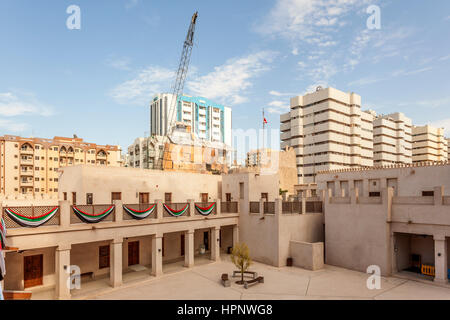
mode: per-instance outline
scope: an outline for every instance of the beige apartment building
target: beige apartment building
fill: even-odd
[[[375,117],[373,124],[373,143],[374,165],[377,166],[381,166],[393,164],[407,164],[412,163],[412,133],[411,135],[412,126],[411,119],[407,117],[402,113],[394,113],[386,115],[377,115],[372,111]]]
[[[0,160],[1,167],[0,174],[1,194],[5,195],[24,194],[28,195],[49,194],[57,194],[59,177],[58,168],[78,164],[84,164],[104,166],[113,166],[117,167],[121,166],[121,152],[120,147],[107,145],[105,146],[85,142],[80,138],[53,137],[53,139],[31,138],[25,138],[17,136],[5,135],[0,138],[1,157]]]
[[[294,148],[297,156],[297,175],[299,184],[314,183],[317,172],[331,169],[373,166],[373,120],[374,116],[370,113],[361,111],[361,97],[355,93],[346,93],[333,88],[322,89],[320,86],[315,92],[291,98],[290,105],[291,109],[288,113],[280,115],[281,147],[289,146]]]
[[[446,161],[448,160],[448,142],[444,136],[444,128],[436,128],[429,125],[423,126],[412,126],[412,143],[413,141],[412,150],[413,162],[422,162],[429,161],[433,162]]]

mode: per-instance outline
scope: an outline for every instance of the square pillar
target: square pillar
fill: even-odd
[[[157,208],[156,219],[161,220],[163,217],[163,212],[164,210],[163,205],[163,201],[159,199],[155,200],[155,201]]]
[[[115,210],[114,221],[117,222],[122,222],[123,220],[123,204],[122,200],[114,200],[113,203],[115,206]]]
[[[185,267],[190,268],[194,266],[194,230],[188,230],[185,234],[185,261],[184,265]]]
[[[233,247],[237,244],[239,243],[239,227],[238,225],[235,225],[234,224],[232,233],[233,241],[232,243]]]
[[[259,202],[259,213],[263,218],[264,214],[264,200],[266,199],[262,198],[261,198]]]
[[[216,204],[216,215],[221,215],[221,199],[217,199],[215,200]]]
[[[111,242],[110,247],[110,285],[114,288],[122,285],[122,258],[123,238],[118,238],[120,239],[115,239]]]
[[[193,217],[195,216],[195,200],[191,199],[189,199],[188,202],[189,203],[188,216]]]
[[[55,254],[55,269],[56,277],[55,298],[59,300],[66,300],[71,299],[70,286],[70,254],[71,244],[64,244],[57,247]]]
[[[434,235],[433,240],[434,238],[435,251],[435,275],[434,282],[447,283],[448,281],[447,274],[448,270],[447,249],[447,243],[445,235]]]
[[[158,276],[162,275],[162,234],[157,234],[152,236],[152,275],[154,276]]]
[[[215,261],[219,261],[220,259],[220,227],[212,227],[211,230],[211,260]]]
[[[437,206],[442,206],[443,204],[444,186],[434,187],[434,205]]]
[[[282,199],[280,198],[276,198],[275,201],[275,207],[274,214],[277,215],[281,215],[282,213]]]
[[[63,201],[59,201],[58,204],[60,208],[59,217],[60,215],[60,226],[62,227],[66,227],[70,226],[70,219],[71,209],[69,201],[65,200]]]

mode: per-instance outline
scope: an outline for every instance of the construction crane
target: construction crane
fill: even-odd
[[[176,123],[175,118],[178,98],[182,95],[188,71],[194,40],[194,36],[198,12],[195,12],[192,17],[191,21],[185,41],[184,41],[182,53],[174,84],[173,83],[171,101],[168,109],[169,113],[167,119],[168,125],[162,143],[163,143],[163,147],[158,156],[156,167],[158,169],[163,169],[163,162],[164,156],[167,151],[166,149],[171,137]]]

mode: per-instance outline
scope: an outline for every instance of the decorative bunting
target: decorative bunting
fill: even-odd
[[[102,212],[98,214],[90,214],[82,211],[75,206],[72,207],[74,212],[80,220],[81,220],[86,223],[97,223],[103,220],[104,219],[114,210],[115,206],[113,205],[109,207],[109,208]]]
[[[153,204],[148,208],[142,211],[135,210],[127,207],[128,206],[123,205],[124,210],[132,217],[135,219],[140,220],[147,218],[155,209],[156,208],[156,204]]]
[[[170,207],[165,204],[164,203],[164,207],[169,214],[176,217],[182,216],[185,213],[189,206],[189,204],[186,204],[184,208],[178,211],[170,208]]]
[[[48,212],[36,217],[28,217],[15,212],[11,209],[6,207],[5,211],[12,220],[18,224],[23,227],[27,227],[32,228],[38,227],[44,224],[50,220],[58,211],[60,207],[55,207],[49,211]]]
[[[6,233],[7,233],[6,229],[6,225],[2,216],[0,223],[0,250],[4,250],[6,247]]]
[[[195,203],[195,207],[200,214],[206,216],[210,214],[214,210],[216,203],[212,203],[209,207],[201,207],[196,204]]]

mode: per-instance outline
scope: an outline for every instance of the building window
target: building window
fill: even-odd
[[[114,200],[121,200],[121,192],[112,192],[111,195],[111,202],[113,203]]]
[[[67,200],[67,192],[63,192],[63,199],[66,200]]]
[[[172,201],[172,193],[165,193],[165,203],[171,203]]]
[[[434,191],[422,191],[422,196],[425,196],[423,197],[428,196],[433,197],[434,195]]]
[[[381,195],[381,193],[379,192],[369,192],[369,197],[380,197]]]

